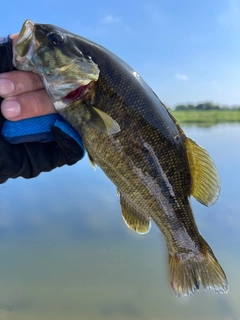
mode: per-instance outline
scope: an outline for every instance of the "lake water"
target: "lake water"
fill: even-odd
[[[228,277],[230,289],[228,294],[218,295],[211,291],[200,290],[193,296],[185,298],[177,298],[170,287],[168,272],[168,258],[164,238],[154,225],[150,233],[144,236],[136,234],[127,228],[122,220],[119,202],[115,187],[98,168],[95,172],[90,166],[87,157],[74,166],[57,169],[31,180],[17,179],[8,181],[0,187],[0,320],[113,320],[240,320],[240,252],[239,248],[240,240],[240,125],[224,124],[208,128],[192,127],[184,127],[185,133],[206,148],[214,160],[220,172],[222,185],[221,194],[216,204],[208,209],[192,199],[192,206],[199,229],[212,248]]]

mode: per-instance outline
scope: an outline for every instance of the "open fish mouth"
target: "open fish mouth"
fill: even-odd
[[[20,45],[22,43],[31,37],[32,37],[33,32],[34,24],[31,20],[26,20],[19,34],[16,44],[16,46]],[[23,56],[24,54],[25,53],[21,54],[21,52],[18,52],[19,55]]]
[[[74,56],[68,56],[69,43],[64,42],[67,35],[61,32],[61,30],[51,30],[51,25],[44,25],[36,24],[30,20],[26,20],[23,25],[18,37],[17,41],[13,49],[13,63],[16,68],[20,70],[31,71],[38,74],[41,78],[50,97],[55,102],[64,99],[70,102],[78,99],[88,92],[87,88],[90,83],[98,80],[99,72],[98,65],[88,56],[84,56],[78,47],[72,44],[76,53]],[[53,39],[57,39],[58,35],[62,39],[63,44],[59,49],[59,45],[54,45]]]
[[[34,54],[37,50],[39,46],[39,44],[36,39],[34,35],[34,23],[30,20],[26,20],[20,32],[16,43],[14,47],[13,54],[13,62],[14,66],[18,69],[25,70],[27,67],[29,71],[29,67],[31,64],[32,58]]]

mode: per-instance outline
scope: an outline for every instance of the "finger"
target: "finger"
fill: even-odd
[[[41,90],[33,92],[24,94],[13,97],[9,97],[4,99],[1,105],[1,110],[4,117],[9,120],[13,121],[17,121],[26,118],[30,118],[47,114],[56,113],[56,111],[52,102],[45,90]]]
[[[37,74],[31,72],[21,71],[13,71],[9,72],[0,74],[0,96],[4,98],[13,96],[25,93],[42,89],[44,86],[40,78]]]
[[[15,45],[18,37],[18,33],[14,34],[11,35],[13,47]]]

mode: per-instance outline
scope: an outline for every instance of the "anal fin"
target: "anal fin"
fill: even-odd
[[[133,203],[132,203],[130,199],[124,195],[120,193],[120,201],[122,212],[122,216],[124,221],[129,228],[135,231],[140,234],[145,234],[149,232],[151,226],[151,222],[150,217],[149,217],[139,208]]]

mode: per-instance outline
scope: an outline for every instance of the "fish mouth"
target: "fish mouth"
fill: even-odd
[[[32,37],[34,27],[34,23],[30,20],[26,20],[23,25],[18,37],[15,48],[27,40]],[[19,55],[22,56],[24,55],[24,53],[18,52]],[[31,42],[31,39],[30,40]]]
[[[34,23],[30,20],[26,20],[24,23],[20,32],[13,51],[13,62],[14,66],[18,69],[25,70],[31,65],[31,61],[32,57],[39,46],[39,44],[34,36]]]
[[[23,25],[13,49],[13,65],[19,70],[31,71],[38,74],[42,80],[49,95],[53,102],[60,100],[71,102],[81,99],[88,92],[91,87],[90,83],[93,81],[96,82],[99,77],[99,69],[97,64],[89,56],[85,57],[78,48],[74,49],[79,51],[79,55],[76,54],[73,58],[66,59],[66,62],[59,65],[53,66],[49,62],[52,56],[54,61],[56,54],[52,49],[48,51],[50,47],[47,42],[45,43],[43,39],[48,39],[48,36],[51,32],[51,25],[46,25],[36,24],[30,20],[26,20]],[[43,59],[45,55],[48,59]],[[43,35],[40,38],[39,34]],[[47,53],[49,54],[50,58],[48,57]]]

